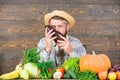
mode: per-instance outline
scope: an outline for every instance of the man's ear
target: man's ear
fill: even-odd
[[[67,31],[69,31],[70,27],[69,23],[67,26]]]

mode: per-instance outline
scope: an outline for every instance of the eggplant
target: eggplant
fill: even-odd
[[[47,32],[52,29],[54,30],[51,32],[55,32],[55,34],[51,37],[55,37],[56,35],[57,38],[53,40],[57,43],[57,40],[64,40],[59,36],[63,36],[64,38],[64,35],[54,29],[49,25],[46,25],[45,28],[47,28]]]

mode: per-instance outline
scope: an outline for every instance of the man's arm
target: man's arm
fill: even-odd
[[[47,61],[49,58],[49,53],[47,53],[45,49],[46,47],[46,43],[45,38],[42,38],[39,42],[37,46],[38,51],[40,51],[40,56],[41,60]]]
[[[73,39],[70,39],[71,41],[72,46],[73,50],[73,52],[69,55],[72,57],[76,57],[80,58],[82,56],[86,54],[86,50],[82,44],[79,40],[73,37],[70,37]]]

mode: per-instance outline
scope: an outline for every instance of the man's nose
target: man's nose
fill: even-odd
[[[59,30],[57,26],[56,25],[55,29],[57,32]]]

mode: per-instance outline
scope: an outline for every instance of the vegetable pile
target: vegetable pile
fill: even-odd
[[[0,79],[14,79],[18,78],[25,79],[70,79],[87,80],[108,80],[106,79],[112,80],[116,80],[114,79],[120,80],[120,67],[119,65],[115,65],[111,67],[111,63],[107,55],[103,54],[97,55],[93,54],[95,55],[86,54],[80,58],[74,57],[75,58],[70,57],[66,60],[64,62],[62,65],[56,68],[54,68],[54,63],[51,61],[41,61],[40,58],[40,52],[38,52],[36,48],[31,48],[33,49],[26,49],[23,53],[24,57],[21,63],[16,66],[15,70],[8,73],[2,74],[0,77]],[[103,63],[105,64],[102,64]]]
[[[66,60],[65,61],[62,65],[62,66],[66,71],[70,68],[72,70],[76,73],[78,73],[80,71],[79,66],[79,58],[75,58],[77,57],[73,58],[70,57]]]
[[[41,52],[38,52],[36,48],[31,48],[33,49],[27,49],[24,51],[23,52],[24,58],[22,63],[23,65],[29,62],[35,63],[39,61],[40,59],[39,53]]]
[[[47,61],[49,62],[41,61],[43,62],[39,62],[38,61],[37,66],[40,70],[40,77],[43,79],[48,79],[52,78],[53,72],[54,74],[54,69],[53,65],[54,65],[52,61]]]
[[[76,75],[78,75],[78,79],[81,80],[98,80],[98,79],[94,72],[93,72],[89,70],[84,70],[86,71],[80,72]]]
[[[54,66],[53,62],[49,61],[48,62],[42,61],[40,61],[40,54],[39,56],[40,52],[38,52],[36,48],[31,48],[33,49],[28,49],[23,52],[24,56],[23,63],[22,61],[23,66],[23,70],[27,71],[25,73],[28,73],[26,75],[27,77],[19,76],[24,79],[34,78],[38,78],[47,79],[52,78],[52,76],[54,71],[54,67],[53,64]],[[24,72],[19,75],[24,75],[25,76],[24,73]]]

